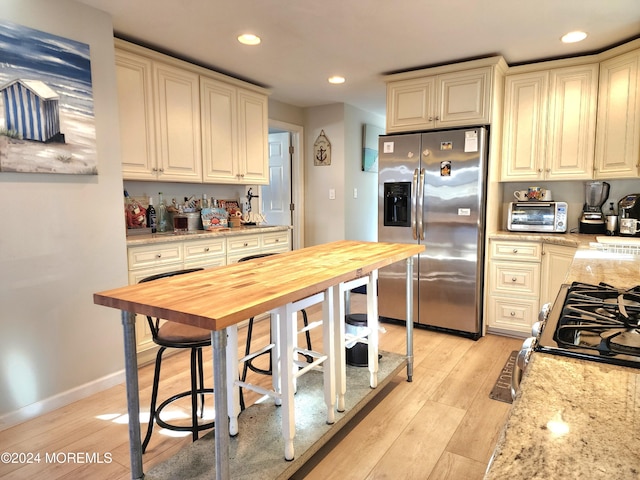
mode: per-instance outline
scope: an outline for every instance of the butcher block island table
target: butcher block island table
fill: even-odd
[[[215,479],[231,478],[229,467],[229,424],[218,420],[229,417],[226,355],[227,329],[251,317],[277,309],[324,291],[330,298],[340,285],[371,274],[380,268],[405,259],[407,267],[407,284],[411,285],[413,273],[413,257],[425,249],[423,245],[350,241],[344,240],[291,251],[248,262],[243,262],[145,283],[136,284],[94,294],[94,303],[121,310],[124,333],[126,378],[132,479],[144,478],[140,442],[140,428],[135,328],[135,314],[149,315],[210,330],[212,334],[215,400]],[[407,374],[410,381],[413,371],[412,319],[413,313],[412,288],[407,288]],[[333,311],[329,310],[327,320],[333,323]],[[329,365],[336,363],[331,359]]]

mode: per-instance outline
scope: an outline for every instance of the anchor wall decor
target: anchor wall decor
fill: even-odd
[[[320,134],[317,138],[314,144],[314,165],[318,166],[331,165],[331,145],[323,130],[322,129]]]

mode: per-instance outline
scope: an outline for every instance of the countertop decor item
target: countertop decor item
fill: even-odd
[[[331,165],[331,144],[329,140],[326,136],[323,129],[320,134],[317,138],[314,144],[314,165],[319,166]]]

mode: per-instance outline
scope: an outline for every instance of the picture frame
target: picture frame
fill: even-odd
[[[363,124],[362,143],[362,171],[369,172],[378,172],[378,148],[379,136],[385,134],[384,129],[370,124]]]

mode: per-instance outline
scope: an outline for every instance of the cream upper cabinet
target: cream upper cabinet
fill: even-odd
[[[116,65],[122,151],[123,179],[128,180],[151,180],[198,183],[268,184],[268,90],[121,40],[115,39]]]
[[[128,180],[154,180],[184,182],[202,182],[198,79],[197,75],[155,61],[128,51],[116,50],[116,65],[123,179]]]
[[[491,123],[491,98],[494,67],[483,67],[428,76],[429,69],[425,71],[425,76],[389,81],[387,85],[387,119],[386,132],[390,133]],[[410,73],[415,77],[416,73]]]
[[[153,76],[152,63],[149,59],[127,52],[116,50],[115,55],[118,97],[121,156],[124,179],[156,180],[158,175],[156,152],[153,86]]]
[[[156,117],[158,148],[159,180],[167,180],[189,182],[202,182],[201,132],[200,123],[199,78],[197,74],[158,62],[154,62],[154,77],[156,84],[156,100],[157,104]]]
[[[267,96],[229,85],[211,78],[200,77],[201,98],[203,153],[204,169],[203,182],[211,183],[268,184],[268,133]]]
[[[635,178],[639,175],[640,148],[640,50],[635,50],[604,61],[600,64],[600,80],[598,104],[598,116],[596,136],[595,169],[595,178]]]
[[[590,179],[592,175],[594,154],[598,79],[598,64],[590,64],[508,75],[505,82],[505,111],[503,131],[502,181],[551,180]]]
[[[239,116],[238,114],[239,127],[238,133],[239,139],[239,169],[240,183],[259,184],[269,184],[268,171],[268,110],[267,97],[244,89],[238,89]]]
[[[204,169],[203,174],[203,182],[208,183],[237,183],[238,162],[237,99],[236,88],[213,79],[202,76],[200,80],[201,86],[202,142]]]

